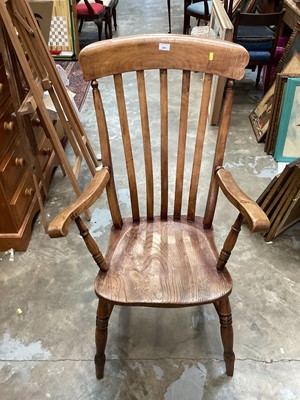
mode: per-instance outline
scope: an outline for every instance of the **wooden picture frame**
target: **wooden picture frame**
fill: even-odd
[[[240,8],[242,13],[250,13],[254,11],[256,7],[257,3],[258,0],[244,0],[242,3]]]
[[[282,101],[282,86],[277,88],[278,83],[280,86],[282,83],[281,79],[276,79],[275,81],[261,100],[255,109],[250,113],[249,117],[257,142],[262,143],[265,139],[266,135],[270,136],[277,132],[278,128],[278,125],[275,133],[274,127],[279,118],[281,99]],[[298,70],[300,73],[300,55],[297,53],[292,56],[292,57],[284,68],[283,73],[286,77],[294,76]]]
[[[282,72],[285,66],[291,59],[295,53],[300,53],[300,22],[297,22],[297,23],[291,35],[285,48],[285,50],[279,62],[276,70],[276,74]]]
[[[235,13],[236,13],[237,10],[241,4],[243,0],[233,0],[232,8],[232,12]]]
[[[221,1],[219,0],[214,0],[211,14],[209,28],[208,37],[214,36],[217,39],[232,41],[234,28],[232,23],[229,18]],[[212,84],[212,91],[211,100],[209,108],[209,121],[211,125],[218,125],[219,123],[220,114],[226,81],[225,77],[220,77],[214,76]]]
[[[257,7],[257,4],[258,0],[233,0],[232,7],[232,17],[231,19],[233,22],[239,10],[243,13],[249,13],[254,12]]]
[[[268,130],[269,140],[269,144],[270,154],[274,154],[277,138],[278,133],[283,100],[286,88],[286,85],[288,78],[300,78],[300,68],[299,70],[299,74],[289,74],[285,75],[284,73],[280,74],[277,74],[275,85],[275,90],[272,109],[272,113],[270,121]]]
[[[300,71],[300,53],[295,53],[287,64],[286,64],[282,73],[277,75],[277,79],[273,86],[279,84],[279,87],[275,90],[273,110],[271,115],[271,119],[269,125],[266,137],[265,150],[268,154],[274,155],[276,144],[280,118],[281,112],[283,95],[285,90],[285,85],[288,77],[299,77]]]
[[[275,84],[273,84],[266,93],[261,100],[255,109],[250,113],[249,117],[256,139],[259,143],[263,141],[268,130],[269,125],[270,121],[273,104],[274,98],[275,88]]]
[[[285,162],[290,162],[300,157],[300,116],[299,112],[300,108],[300,78],[288,78],[287,80],[286,89],[282,105],[282,109],[278,131],[274,156],[276,161]]]

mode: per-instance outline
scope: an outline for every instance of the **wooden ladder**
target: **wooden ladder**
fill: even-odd
[[[16,112],[18,123],[28,127],[36,114],[49,140],[50,139],[63,171],[67,176],[77,197],[82,193],[78,181],[78,177],[83,158],[85,160],[92,176],[94,176],[98,162],[90,143],[84,131],[78,116],[61,78],[27,0],[0,0],[0,15],[2,34],[9,47],[15,54],[28,86],[28,94],[23,98],[19,94],[13,95],[13,101]],[[48,92],[75,156],[73,168],[70,163],[55,129],[53,122],[44,102],[44,95]],[[8,54],[4,54],[5,66],[13,73],[14,66]],[[32,129],[29,128],[29,140],[33,145]],[[90,220],[90,215],[88,211],[85,216]],[[41,172],[37,163],[35,170]],[[16,91],[19,83],[14,82]],[[42,176],[39,172],[39,177],[42,182]]]

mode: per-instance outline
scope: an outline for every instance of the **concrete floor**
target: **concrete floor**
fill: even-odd
[[[106,375],[102,381],[96,381],[94,373],[94,325],[97,302],[92,285],[98,269],[91,261],[74,226],[66,239],[52,240],[45,235],[39,218],[34,227],[32,238],[27,252],[15,254],[11,262],[8,254],[0,254],[0,277],[1,297],[0,320],[0,398],[5,400],[36,399],[165,399],[170,400],[219,399],[275,399],[292,400],[300,398],[300,345],[299,336],[300,284],[299,275],[300,225],[295,225],[268,245],[260,235],[252,234],[244,227],[229,263],[229,269],[233,278],[234,288],[231,299],[235,337],[236,364],[234,378],[228,378],[224,373],[218,321],[213,306],[193,307],[188,309],[170,310],[116,307],[111,317],[107,352]],[[225,162],[243,188],[255,199],[277,173],[277,165],[272,158],[264,153],[262,144],[257,144],[248,119],[249,113],[257,103],[262,93],[254,87],[253,75],[247,73],[246,77],[237,84],[235,103]],[[142,32],[167,32],[166,1],[153,0],[149,1],[133,0],[122,0],[118,6],[118,36]],[[57,169],[45,207],[49,220],[74,197],[68,182]],[[104,197],[92,210],[91,231],[100,242],[103,250],[106,246],[110,221],[106,202]],[[234,220],[236,213],[221,196],[217,219],[217,243],[221,244],[228,227]],[[91,93],[89,94],[80,116],[87,132],[98,152]],[[183,18],[182,2],[173,3],[172,32],[181,33]],[[116,176],[124,213],[128,210],[128,192],[123,174]],[[84,167],[81,176],[81,185],[85,186],[89,177]],[[83,32],[91,32],[96,27],[92,24],[84,26]],[[202,78],[195,73],[193,77],[195,83]],[[214,135],[216,128],[212,127],[208,135]],[[207,148],[210,153],[212,144],[208,140]],[[118,133],[115,142],[122,140]]]

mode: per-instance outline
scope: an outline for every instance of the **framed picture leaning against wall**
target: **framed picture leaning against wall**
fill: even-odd
[[[274,157],[276,161],[285,162],[290,162],[300,157],[300,78],[288,78],[287,81],[286,88],[283,100],[279,126]]]

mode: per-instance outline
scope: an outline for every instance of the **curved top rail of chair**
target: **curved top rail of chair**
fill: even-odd
[[[106,76],[131,71],[153,69],[175,69],[205,72],[219,75],[232,79],[242,79],[244,75],[244,70],[249,60],[249,54],[242,46],[223,40],[200,38],[185,35],[155,34],[150,35],[140,35],[118,38],[107,41],[93,43],[87,46],[80,52],[79,59],[84,79],[89,81]]]

